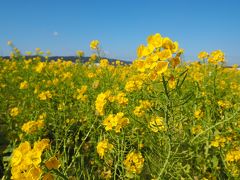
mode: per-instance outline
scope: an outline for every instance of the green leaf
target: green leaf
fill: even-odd
[[[213,167],[214,169],[218,167],[218,163],[219,161],[217,157],[215,156],[214,156],[211,161],[212,161],[213,165]]]

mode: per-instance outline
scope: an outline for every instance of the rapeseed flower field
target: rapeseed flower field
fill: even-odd
[[[80,179],[186,179],[204,180],[211,179],[240,179],[240,72],[235,65],[226,69],[224,53],[220,50],[209,52],[199,52],[198,61],[188,63],[181,61],[184,50],[180,48],[178,42],[157,33],[148,37],[145,45],[140,45],[137,49],[137,58],[130,66],[120,61],[110,62],[105,58],[101,57],[101,44],[98,40],[94,40],[89,44],[93,52],[87,63],[82,63],[81,58],[85,53],[80,50],[76,52],[79,59],[76,63],[66,60],[48,61],[49,52],[46,53],[45,61],[41,61],[40,57],[44,54],[38,47],[35,52],[36,56],[30,59],[23,56],[10,40],[7,44],[13,48],[10,59],[0,58],[0,117],[1,139],[0,160],[3,179],[23,180]]]

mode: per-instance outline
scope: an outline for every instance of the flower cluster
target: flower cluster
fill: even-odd
[[[44,127],[44,120],[40,120],[36,121],[29,121],[26,123],[24,123],[21,129],[22,129],[22,131],[28,134],[32,134],[38,130]]]
[[[44,91],[39,94],[38,97],[40,100],[47,100],[52,98],[52,95],[50,91],[48,90],[46,91]]]
[[[131,151],[133,152],[128,153],[125,159],[123,164],[124,164],[125,167],[128,174],[140,174],[144,165],[144,158],[143,158],[141,153],[139,152]]]
[[[224,109],[228,109],[232,107],[232,106],[231,102],[230,102],[226,100],[225,101],[223,100],[219,100],[218,103],[219,106]]]
[[[150,109],[152,105],[151,102],[150,102],[147,100],[141,100],[139,101],[140,105],[135,107],[134,112],[133,110],[134,115],[136,115],[138,117],[142,117],[148,109]]]
[[[194,112],[194,116],[197,120],[198,119],[202,118],[204,114],[202,110],[200,109],[199,109]]]
[[[206,51],[203,51],[198,54],[198,58],[201,60],[208,60],[209,63],[217,65],[216,64],[220,63],[218,62],[223,62],[225,61],[225,57],[224,53],[220,50],[214,50],[216,51],[212,51],[209,55]]]
[[[104,115],[104,106],[106,105],[108,98],[109,97],[111,92],[109,91],[104,92],[106,93],[101,93],[98,95],[96,100],[95,103],[96,110],[99,115],[102,116]]]
[[[102,160],[103,156],[104,158],[105,153],[112,150],[113,149],[113,145],[108,142],[108,139],[105,139],[101,141],[99,143],[98,141],[97,148],[97,152]]]
[[[42,173],[42,169],[40,168],[40,164],[42,160],[41,157],[44,150],[49,147],[49,140],[47,139],[42,139],[42,140],[35,142],[33,148],[31,148],[30,142],[26,141],[24,142],[19,145],[18,148],[14,149],[11,160],[11,168],[12,175],[11,179],[38,179],[40,178]]]
[[[120,105],[127,105],[128,103],[128,98],[127,98],[125,93],[121,92],[119,92],[115,97],[115,101]]]
[[[137,51],[137,55],[138,59],[134,62],[136,66],[139,71],[144,72],[150,69],[151,71],[155,71],[158,75],[160,75],[167,71],[169,63],[170,61],[173,67],[176,67],[180,62],[180,58],[179,58],[183,51],[178,47],[178,42],[173,42],[170,38],[166,37],[162,37],[159,33],[154,34],[156,35],[150,35],[147,39],[147,46],[141,45],[138,47]],[[172,54],[176,54],[175,58]],[[169,62],[165,61],[169,59]]]
[[[15,107],[11,109],[10,112],[10,116],[14,117],[18,115],[19,113],[19,108],[17,107]]]
[[[210,54],[208,58],[208,62],[214,64],[216,64],[220,62],[224,62],[225,61],[225,57],[224,53],[220,50],[214,50],[216,51],[212,51]]]
[[[131,81],[127,81],[127,83],[125,85],[125,90],[128,92],[132,92],[136,90],[141,90],[143,83],[141,80],[129,80]]]
[[[52,157],[45,162],[45,165],[49,170],[54,169],[58,169],[60,166],[61,165],[59,159],[58,161],[57,157],[54,156]]]
[[[97,40],[93,40],[94,41],[91,41],[90,46],[91,50],[92,48],[93,50],[98,48],[100,42]]]
[[[26,81],[24,81],[20,83],[20,87],[18,88],[23,89],[27,89],[28,87],[28,82]]]
[[[164,119],[163,117],[152,117],[149,123],[149,125],[148,125],[151,130],[156,133],[156,132],[165,130]]]
[[[113,130],[114,128],[115,132],[119,133],[123,127],[127,125],[128,123],[129,125],[129,119],[125,117],[124,118],[124,113],[120,112],[115,115],[114,114],[110,114],[107,118],[105,118],[102,124],[105,126],[105,129],[106,131]]]
[[[44,62],[40,62],[36,65],[35,70],[37,73],[41,73],[46,66],[46,63]]]
[[[86,93],[87,89],[87,87],[88,86],[84,85],[79,89],[77,89],[75,95],[74,93],[74,98],[76,98],[76,99],[81,101],[86,102],[86,101],[88,97],[85,93]]]
[[[84,52],[80,50],[78,50],[77,52],[76,50],[76,54],[79,58],[80,57],[84,56]]]
[[[216,135],[214,140],[211,142],[211,146],[216,147],[224,147],[227,140],[225,137],[218,135]]]
[[[102,68],[107,67],[108,67],[109,63],[108,59],[101,59],[100,62],[100,67],[104,67]]]
[[[238,149],[234,150],[231,150],[227,153],[225,158],[227,162],[233,162],[236,161],[234,162],[240,161],[240,150]]]

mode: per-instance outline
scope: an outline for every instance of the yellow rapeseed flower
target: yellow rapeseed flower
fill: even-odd
[[[170,61],[171,66],[174,68],[178,65],[179,65],[181,61],[180,57],[176,56],[176,57],[171,58]]]
[[[76,53],[76,55],[80,57],[84,56],[84,52],[80,50],[77,50]]]
[[[152,117],[149,123],[148,127],[154,132],[162,131],[165,130],[164,119],[163,117]]]
[[[95,54],[91,54],[90,58],[88,59],[91,61],[95,61],[97,59],[97,55]]]
[[[22,127],[22,131],[23,131],[28,134],[31,134],[44,127],[44,120],[39,120],[37,121],[30,121],[26,123],[24,123]]]
[[[212,141],[211,142],[211,146],[216,147],[224,147],[227,140],[225,137],[218,135],[216,135],[214,140]]]
[[[138,117],[142,117],[145,113],[144,109],[140,106],[136,106],[133,112],[135,116],[136,115]]]
[[[43,172],[42,169],[36,166],[34,167],[32,167],[29,172],[29,178],[31,178],[35,180],[40,179],[42,172]]]
[[[162,47],[165,49],[169,49],[172,53],[176,53],[177,52],[179,47],[178,42],[175,41],[174,43],[170,38],[166,37],[164,39],[163,37],[163,42]]]
[[[50,145],[49,144],[50,140],[48,139],[43,139],[41,140],[40,140],[36,142],[34,142],[34,147],[32,148],[36,151],[41,151],[41,152],[46,149],[49,148]]]
[[[122,128],[128,124],[129,124],[129,119],[125,117],[124,118],[124,113],[120,112],[115,115],[111,114],[106,118],[104,120],[102,124],[105,126],[105,130],[107,131],[112,130],[114,129],[117,133],[121,131]]]
[[[31,150],[31,146],[29,142],[27,141],[26,141],[22,143],[17,147],[19,148],[14,149],[11,159],[11,166],[14,167],[18,166],[23,163],[26,163],[24,162],[26,158],[25,159],[25,155],[29,153]]]
[[[172,49],[171,47],[171,52],[174,53],[178,52],[179,46],[178,42],[175,41],[173,44]]]
[[[235,162],[233,161],[238,162],[240,161],[240,150],[238,149],[233,149],[229,151],[228,151],[226,155],[225,160],[228,162]]]
[[[167,37],[165,37],[164,39],[163,37],[163,42],[162,47],[165,49],[172,49],[173,47],[173,43],[171,39]]]
[[[54,169],[58,169],[60,166],[61,165],[58,159],[54,156],[55,157],[52,157],[45,162],[45,165],[49,170]]]
[[[153,47],[150,43],[148,46],[140,45],[137,50],[137,57],[140,58],[150,55],[153,51],[154,49],[154,45]]]
[[[162,46],[162,40],[163,40],[160,34],[158,33],[154,34],[156,35],[150,35],[147,39],[148,44],[151,44],[154,48],[158,48]]]
[[[209,56],[207,52],[203,51],[198,54],[198,58],[201,60],[208,58],[208,56]]]
[[[42,160],[41,157],[43,150],[47,148],[49,144],[49,140],[44,139],[34,143],[34,148],[31,148],[30,142],[26,141],[22,143],[15,149],[14,150],[11,159],[11,175],[12,173],[11,179],[40,179],[41,173],[42,175],[42,170],[39,166]]]
[[[152,105],[152,103],[148,100],[139,100],[140,106],[141,107],[145,110],[149,109]]]
[[[97,49],[100,43],[98,40],[94,40],[90,42],[90,48],[94,50]]]
[[[144,60],[139,59],[141,60],[136,60],[133,62],[133,66],[136,67],[139,72],[145,72],[146,68],[146,61]]]
[[[111,170],[105,170],[101,172],[101,178],[106,179],[111,179],[112,177],[112,175]]]
[[[214,50],[216,51],[212,51],[209,56],[208,61],[209,63],[216,64],[219,62],[224,62],[225,61],[225,57],[224,53],[220,50]]]
[[[54,176],[49,172],[45,174],[44,174],[42,178],[42,180],[54,180]]]
[[[17,107],[15,107],[11,109],[10,112],[10,116],[15,117],[19,114],[19,108]]]
[[[129,81],[127,81],[125,85],[125,89],[127,92],[131,92],[136,90],[140,90],[142,88],[143,82],[144,81],[138,80],[134,80],[136,81],[131,80]]]
[[[12,154],[11,160],[11,164],[12,166],[16,166],[20,164],[22,159],[23,154],[22,153],[22,152],[17,149],[15,149]]]
[[[232,107],[232,103],[230,101],[226,100],[219,100],[218,103],[219,106],[224,109],[228,109]]]
[[[176,86],[176,81],[174,77],[173,76],[169,79],[168,84],[168,85],[170,89],[174,89]]]
[[[73,75],[71,72],[66,72],[62,74],[62,79],[63,81],[67,79],[71,79]]]
[[[80,88],[82,89],[77,89],[75,94],[74,97],[75,98],[78,100],[85,102],[87,101],[88,96],[85,94],[87,90],[87,86],[85,85],[84,85]]]
[[[160,60],[166,60],[171,58],[172,57],[172,53],[170,49],[165,49],[157,53],[158,56]]]
[[[28,82],[26,81],[24,81],[20,83],[20,87],[18,88],[23,89],[27,89],[28,87]]]
[[[100,67],[106,67],[110,64],[109,63],[108,59],[101,59],[100,62]]]
[[[202,130],[202,126],[200,125],[195,125],[197,126],[193,126],[191,129],[192,134],[195,135],[200,133],[204,130]]]
[[[119,92],[115,98],[115,100],[119,103],[117,104],[123,105],[127,105],[128,103],[128,98],[126,98],[126,94],[122,92]]]
[[[30,163],[34,165],[36,167],[40,164],[42,160],[41,159],[42,152],[34,149],[33,148],[30,152],[25,155],[27,159],[28,159]]]
[[[45,100],[53,98],[52,97],[52,95],[50,91],[48,90],[49,91],[44,91],[39,94],[38,97],[40,100]]]
[[[195,81],[200,82],[203,80],[204,76],[204,74],[200,72],[194,72],[193,77]]]
[[[40,62],[36,65],[35,70],[37,73],[41,73],[46,66],[47,65],[43,62]]]
[[[203,111],[200,109],[196,110],[194,113],[194,117],[197,119],[199,119],[203,117]]]
[[[113,149],[113,145],[108,142],[108,139],[105,139],[99,142],[98,143],[96,149],[97,147],[97,152],[99,155],[102,160],[106,152],[111,151]]]
[[[144,165],[144,158],[143,158],[141,153],[139,152],[133,152],[135,151],[128,153],[126,157],[126,158],[123,163],[126,169],[127,173],[132,174],[140,174]]]
[[[158,74],[162,74],[167,71],[168,67],[168,64],[170,63],[163,61],[159,61],[156,65],[155,69],[157,73]]]
[[[105,93],[101,93],[98,95],[96,100],[95,103],[96,110],[99,115],[102,116],[104,115],[104,107],[107,102],[107,100],[110,94],[110,91],[106,91]]]
[[[87,75],[88,78],[92,78],[96,77],[96,74],[91,72],[90,71]]]

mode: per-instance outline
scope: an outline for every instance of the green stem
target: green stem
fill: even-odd
[[[201,135],[214,128],[217,126],[222,124],[226,122],[231,120],[233,118],[238,114],[238,112],[236,113],[231,117],[223,121],[219,122],[205,130],[206,131],[203,131],[196,135],[190,142],[191,143]]]
[[[65,180],[68,180],[68,178],[63,174],[57,170],[56,169],[52,169],[53,172],[57,174],[57,175],[61,177]]]
[[[169,95],[167,87],[167,83],[165,79],[164,75],[162,75],[163,85],[165,93],[168,99],[169,99]]]
[[[158,176],[157,180],[161,179],[161,177],[163,174],[166,168],[168,163],[169,163],[169,159],[171,154],[171,147],[170,140],[168,137],[168,154],[163,166],[163,167],[160,172]]]
[[[67,167],[65,172],[66,172],[70,169],[76,158],[77,157],[79,156],[79,152],[81,149],[81,148],[88,137],[89,137],[90,133],[92,130],[97,120],[96,118],[95,120],[92,124],[92,125],[89,130],[85,137],[84,138],[82,142],[78,148],[75,153],[75,156],[73,157],[71,162],[68,167]]]

